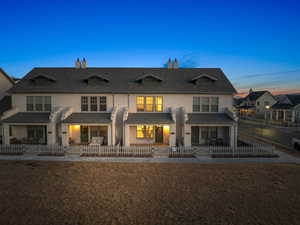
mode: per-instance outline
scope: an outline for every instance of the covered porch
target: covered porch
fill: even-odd
[[[220,113],[207,113],[203,114],[199,113],[195,113],[191,114],[188,114],[188,119],[186,122],[184,129],[184,144],[186,147],[191,146],[198,146],[202,145],[205,146],[209,145],[228,146],[232,147],[237,145],[237,123],[228,116],[228,115]]]
[[[3,120],[3,127],[2,125],[3,133],[3,144],[40,144],[38,145],[55,144],[56,142],[56,125],[50,122],[50,113],[30,113],[24,112],[26,113],[17,113]]]
[[[112,123],[111,118],[111,113],[73,113],[62,121],[61,128],[61,137],[63,146],[76,145],[114,145],[114,136]]]
[[[123,136],[125,141],[125,146],[141,146],[145,145],[168,146],[176,146],[176,126],[174,121],[170,113],[129,113],[127,120],[125,121],[124,134]]]

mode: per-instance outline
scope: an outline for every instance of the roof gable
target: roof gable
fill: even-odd
[[[250,93],[249,93],[247,97],[245,98],[251,101],[255,101],[269,91],[254,91]]]
[[[86,82],[90,85],[97,85],[106,83],[110,82],[108,81],[110,80],[105,77],[101,75],[95,74],[92,75],[85,79],[83,80]]]
[[[149,73],[150,74],[146,74],[141,76],[137,78],[136,79],[137,82],[153,81],[162,82],[163,80],[159,77]]]
[[[213,76],[206,74],[203,74],[199,75],[195,77],[191,80],[192,82],[196,83],[200,82],[199,83],[202,81],[203,83],[203,81],[205,82],[209,81],[214,82],[218,80],[218,79]]]
[[[4,74],[2,75],[10,82],[12,83],[10,84],[15,84],[15,82],[12,77],[10,77],[1,67],[0,69],[0,74]]]
[[[44,81],[48,81],[55,82],[56,80],[55,78],[49,75],[41,74],[39,74],[35,76],[29,79],[34,82],[43,80]]]

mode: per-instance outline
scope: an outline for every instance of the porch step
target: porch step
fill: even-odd
[[[153,156],[155,158],[168,158],[169,152],[170,151],[166,148],[159,148],[155,149]]]

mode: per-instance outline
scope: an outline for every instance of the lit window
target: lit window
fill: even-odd
[[[153,138],[153,126],[151,125],[140,125],[138,126],[137,127],[137,131],[136,138]]]
[[[154,108],[154,97],[146,97],[146,111],[149,112],[153,112]]]
[[[137,110],[138,111],[144,111],[144,97],[140,96],[136,98]]]
[[[156,97],[156,112],[162,112],[163,110],[163,97],[159,96],[160,97]]]

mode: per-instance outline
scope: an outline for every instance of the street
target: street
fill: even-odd
[[[291,139],[294,137],[299,137],[300,139],[300,135],[299,131],[296,131],[295,128],[281,128],[270,125],[261,124],[255,123],[251,123],[243,121],[239,121],[239,134],[244,134],[252,136],[259,136],[269,140],[286,146],[292,148]]]

